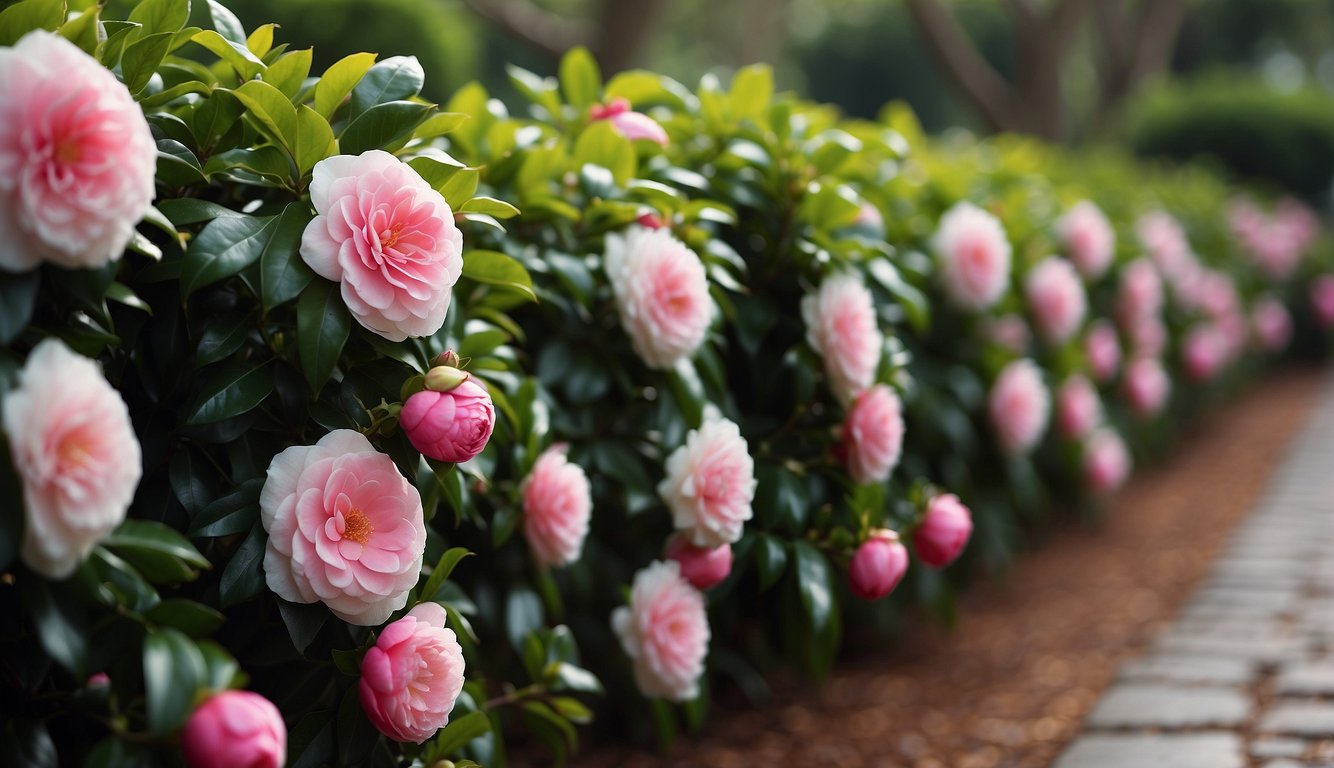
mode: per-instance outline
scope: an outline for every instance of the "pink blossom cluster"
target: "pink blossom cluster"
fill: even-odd
[[[1314,241],[1319,229],[1318,219],[1311,209],[1294,198],[1283,198],[1271,213],[1265,212],[1248,197],[1239,197],[1228,205],[1228,220],[1233,233],[1244,246],[1262,272],[1272,281],[1283,281],[1293,273]]]
[[[1084,279],[1091,282],[1102,276],[1110,266],[1115,254],[1115,233],[1110,223],[1099,207],[1091,201],[1083,200],[1071,207],[1056,223],[1057,233],[1068,258],[1078,269]]]

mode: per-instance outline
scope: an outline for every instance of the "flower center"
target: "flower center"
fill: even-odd
[[[389,229],[380,236],[382,249],[386,249],[394,247],[401,237],[403,226],[403,222],[395,222]]]
[[[342,538],[364,545],[375,529],[365,514],[358,508],[353,507],[344,514],[344,529],[342,533]]]
[[[75,435],[69,437],[61,442],[57,450],[57,456],[62,467],[71,468],[79,468],[88,464],[92,457],[86,441]]]
[[[80,144],[77,140],[66,138],[58,142],[55,148],[54,155],[55,159],[62,164],[70,164],[77,163],[81,156],[81,148]]]

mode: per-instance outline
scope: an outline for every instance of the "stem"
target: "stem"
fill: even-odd
[[[482,710],[490,710],[516,703],[532,696],[541,694],[545,692],[545,686],[539,683],[534,683],[523,688],[515,690],[484,702],[482,706]]]

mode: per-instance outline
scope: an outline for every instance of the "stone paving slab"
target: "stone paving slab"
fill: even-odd
[[[1204,734],[1159,735],[1155,734],[1105,735],[1088,735],[1078,738],[1056,762],[1052,768],[1243,768],[1242,743],[1239,737],[1230,733],[1208,733]]]
[[[1244,686],[1252,682],[1258,673],[1258,665],[1243,659],[1161,654],[1130,661],[1123,665],[1117,673],[1121,680],[1148,682],[1164,682],[1188,685]]]
[[[1260,732],[1316,738],[1334,738],[1334,703],[1318,702],[1292,702],[1284,701],[1278,703],[1263,716],[1258,727]]]
[[[1238,691],[1224,688],[1186,688],[1161,684],[1120,684],[1112,687],[1101,699],[1087,718],[1085,725],[1091,730],[1136,728],[1175,729],[1213,727],[1238,727],[1245,721],[1251,710],[1249,698]]]

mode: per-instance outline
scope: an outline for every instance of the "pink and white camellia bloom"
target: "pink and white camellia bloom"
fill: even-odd
[[[475,377],[469,375],[463,382],[447,391],[424,390],[410,395],[399,414],[399,423],[414,447],[425,456],[439,461],[459,463],[472,459],[484,449],[494,429],[495,419],[494,405],[488,389]]]
[[[893,389],[883,384],[877,384],[857,397],[848,413],[842,426],[840,451],[843,455],[850,475],[856,484],[883,483],[889,478],[900,459],[905,430],[900,399]]]
[[[336,616],[352,624],[370,626],[381,624],[395,611],[403,607],[421,569],[426,537],[420,496],[388,456],[375,450],[363,434],[343,428],[327,434],[313,446],[291,446],[273,457],[260,497],[261,521],[269,536],[263,565],[268,586],[279,597],[296,603],[324,602]]]
[[[1121,363],[1121,350],[1116,328],[1106,319],[1098,319],[1091,324],[1085,337],[1084,349],[1093,377],[1100,382],[1106,382],[1116,375]]]
[[[852,594],[860,599],[870,601],[880,599],[891,593],[907,572],[909,559],[907,551],[896,532],[884,529],[871,532],[868,539],[859,545],[849,564],[848,575],[849,587]]]
[[[309,193],[317,214],[305,229],[300,248],[301,257],[320,277],[340,283],[341,295],[353,317],[364,327],[391,341],[432,335],[442,327],[455,284],[461,275],[463,239],[447,201],[412,168],[390,153],[372,149],[357,156],[343,155],[327,158],[315,164]]]
[[[118,259],[153,201],[157,148],[144,114],[124,85],[99,62],[56,33],[39,30],[28,33],[11,48],[0,47],[0,268],[12,272],[31,270],[45,260],[66,268],[95,268]]]
[[[626,653],[632,660],[636,683],[645,696],[680,702],[695,698],[699,693],[699,679],[703,673],[710,637],[710,631],[703,596],[682,577],[678,563],[674,561],[656,561],[637,573],[632,586],[629,605],[615,609],[611,618],[612,627]]]
[[[1166,326],[1159,315],[1149,315],[1134,321],[1127,330],[1131,347],[1134,355],[1155,357],[1160,355],[1166,347],[1168,342],[1168,332]]]
[[[678,563],[682,577],[698,590],[706,590],[720,583],[730,574],[733,562],[733,555],[731,545],[727,544],[711,548],[699,547],[691,543],[687,537],[681,534],[676,534],[669,538],[663,555],[668,559]]]
[[[623,234],[607,234],[604,264],[615,298],[622,326],[629,336],[636,352],[649,368],[665,370],[693,356],[704,339],[715,312],[704,267],[698,255],[672,236],[669,230],[632,226]]]
[[[934,568],[941,568],[950,564],[960,555],[971,536],[973,525],[969,509],[953,494],[940,494],[929,500],[923,519],[913,535],[914,548],[923,563]]]
[[[1085,200],[1077,203],[1058,220],[1056,228],[1067,255],[1086,280],[1092,281],[1102,276],[1111,264],[1115,248],[1115,233],[1106,217],[1098,206],[1090,201]]]
[[[1010,284],[1011,247],[1000,221],[993,215],[968,202],[959,202],[942,216],[932,242],[945,292],[952,302],[963,309],[978,311],[994,305]]]
[[[465,661],[454,631],[445,627],[447,615],[443,606],[433,602],[424,602],[417,605],[402,618],[388,625],[362,659],[358,689],[361,704],[369,720],[379,731],[395,741],[422,744],[446,724],[464,684]]]
[[[1049,257],[1041,262],[1030,272],[1025,281],[1025,294],[1037,328],[1041,335],[1050,342],[1059,344],[1069,339],[1079,329],[1087,310],[1087,301],[1082,282],[1071,263],[1058,257]]]
[[[992,388],[989,399],[989,415],[1003,450],[1012,455],[1026,454],[1036,446],[1046,430],[1050,414],[1050,393],[1036,364],[1031,359],[1021,359],[1009,363],[1002,371]]]
[[[281,713],[276,706],[259,694],[241,690],[228,690],[213,696],[196,708],[187,721],[181,733],[182,746],[187,768],[280,768],[285,764],[287,733]]]
[[[1220,370],[1226,358],[1226,343],[1221,334],[1214,326],[1206,323],[1196,325],[1188,331],[1183,342],[1182,355],[1188,377],[1195,382],[1203,382],[1213,378]]]
[[[57,339],[45,339],[34,348],[20,374],[17,387],[2,400],[0,415],[23,491],[25,528],[20,556],[33,571],[54,580],[68,576],[99,541],[107,537],[124,519],[142,473],[140,446],[132,426],[127,407],[117,391],[108,384],[96,362],[72,352]]]
[[[1159,360],[1153,357],[1138,357],[1131,361],[1126,368],[1123,386],[1127,400],[1132,410],[1141,417],[1147,417],[1157,414],[1166,403],[1171,390],[1171,380]]]
[[[1130,455],[1121,436],[1109,428],[1102,428],[1089,437],[1084,447],[1083,466],[1085,481],[1090,490],[1099,493],[1109,492],[1121,487],[1129,476],[1132,465]]]
[[[817,293],[805,297],[801,304],[808,342],[822,357],[830,387],[841,403],[848,403],[873,382],[880,359],[884,340],[877,323],[873,298],[870,292],[855,274],[842,273],[825,278]]]
[[[666,147],[669,142],[668,135],[661,125],[648,115],[630,110],[630,102],[623,98],[618,98],[605,105],[594,105],[589,112],[591,121],[608,120],[618,133],[630,140],[647,140]]]
[[[1159,316],[1163,301],[1162,279],[1153,264],[1143,259],[1139,259],[1127,265],[1121,272],[1120,289],[1117,308],[1119,319],[1124,326],[1129,327],[1146,318]]]
[[[752,517],[752,503],[756,486],[753,460],[737,425],[729,420],[715,416],[706,419],[699,429],[690,431],[685,444],[676,449],[667,459],[666,476],[657,489],[671,511],[675,527],[686,534],[694,545],[713,548],[739,540],[745,522]]]
[[[1103,416],[1103,408],[1097,390],[1087,378],[1077,373],[1068,377],[1059,390],[1057,400],[1058,424],[1061,435],[1067,439],[1078,440],[1086,436],[1101,423]]]
[[[1327,328],[1334,327],[1334,275],[1324,274],[1312,281],[1310,289],[1311,300],[1317,318],[1322,327]]]
[[[549,448],[540,455],[522,486],[523,524],[524,535],[539,567],[546,568],[568,565],[579,558],[589,527],[592,507],[590,483],[583,469],[566,458],[567,446],[559,444]]]
[[[1291,316],[1283,303],[1272,295],[1266,295],[1259,300],[1252,309],[1252,324],[1256,338],[1263,349],[1272,352],[1279,352],[1286,348],[1291,338],[1292,330]]]

